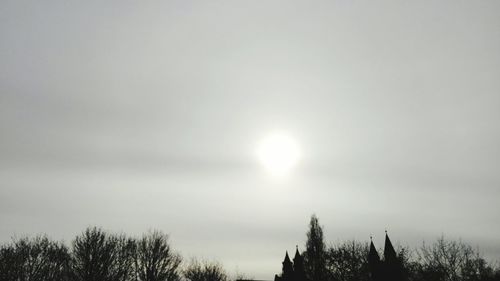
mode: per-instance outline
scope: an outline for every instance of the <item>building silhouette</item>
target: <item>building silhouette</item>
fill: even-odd
[[[274,281],[309,281],[306,276],[304,266],[304,260],[303,256],[299,252],[297,246],[293,262],[290,260],[287,250],[286,252],[284,260],[282,263],[282,273],[279,275],[275,275]]]
[[[368,262],[369,276],[371,281],[408,281],[407,273],[400,258],[397,254],[386,231],[383,259],[380,257],[378,252],[375,247],[373,241],[370,241],[370,246],[368,256]],[[275,281],[327,281],[325,280],[308,280],[304,266],[304,257],[299,252],[297,247],[293,261],[290,258],[287,251],[286,252],[284,260],[282,263],[282,271],[280,275],[276,274],[274,280]]]
[[[407,275],[401,260],[397,255],[391,242],[386,231],[385,239],[384,252],[383,260],[381,259],[372,241],[370,243],[370,248],[368,256],[368,262],[371,280],[374,281],[407,281]]]

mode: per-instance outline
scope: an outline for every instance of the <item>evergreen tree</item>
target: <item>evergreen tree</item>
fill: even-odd
[[[319,224],[318,218],[312,214],[307,235],[305,258],[304,262],[306,274],[309,280],[316,281],[325,281],[326,277],[326,249],[324,241],[323,232],[322,228]]]

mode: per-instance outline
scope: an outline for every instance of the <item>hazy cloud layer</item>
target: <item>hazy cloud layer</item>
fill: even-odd
[[[183,254],[218,258],[232,270],[237,269],[267,280],[279,271],[284,250],[303,244],[308,217],[316,212],[330,241],[354,238],[366,240],[372,232],[380,246],[385,227],[397,241],[414,246],[443,234],[478,245],[489,257],[500,258],[500,145],[500,3],[496,1],[315,1],[272,1],[268,2],[210,1],[1,1],[0,10],[0,238],[1,242],[16,234],[45,232],[57,239],[70,239],[90,223],[114,230],[138,234],[152,227],[170,232],[174,244]],[[272,181],[255,160],[255,145],[263,136],[278,130],[292,134],[300,143],[304,157],[292,177],[284,182]]]

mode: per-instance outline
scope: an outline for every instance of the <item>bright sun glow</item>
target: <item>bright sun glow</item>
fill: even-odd
[[[297,142],[292,138],[284,134],[274,134],[267,137],[260,142],[258,146],[257,153],[259,159],[263,166],[273,175],[281,177],[287,175],[293,167],[297,164],[300,157],[300,151]]]

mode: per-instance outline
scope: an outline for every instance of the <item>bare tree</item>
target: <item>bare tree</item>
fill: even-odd
[[[158,231],[146,233],[138,242],[137,245],[135,260],[136,275],[139,281],[175,281],[180,280],[180,265],[182,260],[180,256],[173,251],[168,241],[168,235]]]
[[[137,248],[137,244],[135,239],[128,238],[124,235],[118,235],[111,238],[114,240],[115,246],[114,260],[112,264],[112,275],[114,276],[114,280],[121,281],[136,280],[136,271],[134,267],[135,263],[135,259]]]
[[[442,237],[433,244],[429,246],[424,244],[418,252],[418,255],[420,267],[414,279],[427,280],[452,281],[475,281],[498,280],[499,276],[495,277],[495,269],[475,250],[470,246],[460,241],[449,241]]]
[[[237,269],[234,275],[234,279],[237,280],[254,280],[256,279],[252,276],[245,273],[241,272],[238,270]]]
[[[187,280],[192,281],[228,281],[228,276],[226,272],[223,268],[221,264],[216,262],[210,262],[206,261],[200,262],[194,258],[184,271],[184,276]]]
[[[353,240],[329,247],[326,256],[326,263],[328,280],[343,281],[360,281],[369,280],[368,256],[369,246],[367,243],[361,243]]]
[[[0,280],[28,280],[32,281],[55,280],[67,280],[69,271],[69,264],[70,258],[68,250],[64,244],[52,241],[45,236],[38,236],[32,239],[25,238],[14,240],[12,244],[4,246],[0,249]]]
[[[21,257],[17,254],[16,249],[13,244],[5,244],[0,247],[0,281],[18,280],[22,280],[23,261]]]
[[[123,236],[118,236],[109,234],[99,228],[87,228],[79,237],[78,235],[73,243],[72,262],[72,271],[74,280],[89,281],[124,281],[131,279],[133,272],[133,253],[135,249],[133,240],[128,239]]]

